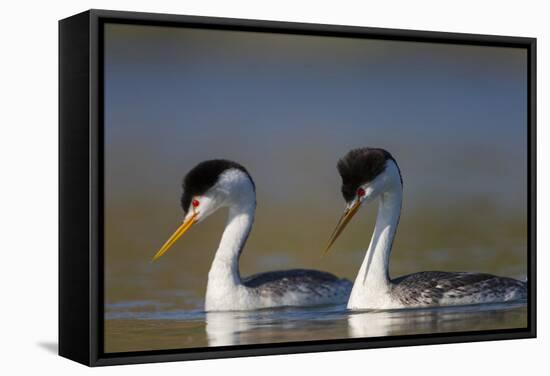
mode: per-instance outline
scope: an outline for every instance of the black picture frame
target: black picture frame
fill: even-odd
[[[467,34],[281,22],[98,10],[90,10],[59,21],[59,296],[59,355],[90,366],[249,356],[326,351],[527,338],[536,338],[536,38]],[[528,55],[528,138],[528,183],[528,324],[527,328],[456,333],[398,336],[362,339],[358,338],[307,342],[300,342],[119,353],[104,353],[103,346],[103,140],[103,25],[107,22],[263,32],[424,42],[526,48]]]

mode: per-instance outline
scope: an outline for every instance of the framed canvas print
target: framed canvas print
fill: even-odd
[[[92,10],[59,21],[60,145],[59,354],[87,365],[101,365],[523,338],[536,336],[535,209],[536,40],[531,38],[432,32]]]

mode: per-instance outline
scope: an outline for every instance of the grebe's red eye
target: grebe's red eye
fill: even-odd
[[[194,199],[192,201],[192,206],[195,208],[199,206],[200,202],[198,200]]]
[[[357,193],[357,194],[359,197],[363,197],[365,194],[365,190],[362,188],[358,188]]]

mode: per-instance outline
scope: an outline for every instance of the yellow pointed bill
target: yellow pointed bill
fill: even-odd
[[[333,232],[323,253],[325,256],[329,251],[331,247],[349,222],[357,212],[360,207],[361,201],[357,200],[352,207],[346,209],[338,222],[336,227]]]
[[[152,262],[156,261],[159,258],[165,253],[166,253],[171,246],[186,232],[197,222],[197,213],[193,213],[193,215],[188,220],[183,222],[164,244],[160,249],[154,256],[151,261]]]

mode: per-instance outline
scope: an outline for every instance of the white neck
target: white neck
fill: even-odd
[[[242,283],[239,270],[239,258],[251,229],[254,220],[255,208],[255,201],[242,201],[233,204],[229,207],[228,220],[213,262],[209,271],[206,297],[208,306],[214,302],[227,299]]]
[[[388,305],[385,301],[387,299],[390,286],[389,269],[389,259],[393,241],[397,228],[400,215],[402,200],[402,187],[400,182],[392,185],[390,189],[380,195],[380,200],[376,223],[370,244],[354,284],[348,304],[348,308],[377,308]]]

